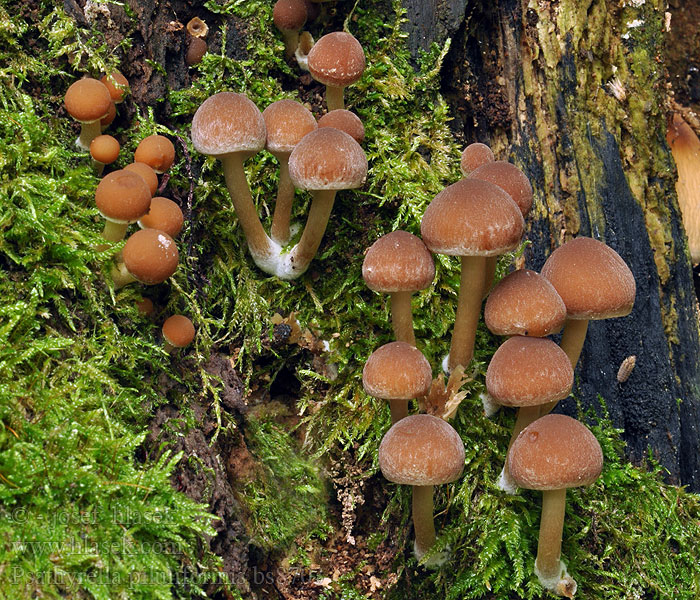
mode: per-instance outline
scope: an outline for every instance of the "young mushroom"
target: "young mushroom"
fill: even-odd
[[[177,314],[173,315],[166,319],[162,326],[162,333],[164,341],[164,350],[169,353],[176,349],[180,349],[189,345],[193,340],[195,336],[195,329],[191,320],[186,316]]]
[[[361,120],[355,113],[345,109],[334,109],[322,116],[318,121],[318,127],[333,127],[349,134],[359,144],[363,143],[365,136],[365,130]]]
[[[82,150],[87,151],[93,139],[101,133],[100,120],[109,113],[112,102],[109,91],[100,81],[90,78],[85,78],[73,83],[66,92],[64,100],[65,108],[72,118],[81,124],[80,134],[76,141],[76,145]]]
[[[152,198],[148,213],[143,216],[138,220],[138,224],[141,229],[157,229],[163,231],[174,238],[178,236],[184,224],[184,217],[182,211],[178,205],[170,199],[158,196]]]
[[[103,134],[94,138],[90,144],[89,150],[93,161],[93,171],[98,176],[102,175],[105,165],[110,164],[117,160],[120,150],[120,143],[112,136]]]
[[[379,466],[385,478],[395,483],[412,486],[413,495],[412,510],[415,534],[414,553],[417,559],[421,560],[434,545],[436,536],[433,514],[433,486],[453,482],[460,477],[464,466],[465,452],[463,443],[459,435],[452,426],[442,419],[427,414],[416,414],[404,418],[395,423],[382,439],[378,453]],[[446,552],[435,555],[424,563],[427,567],[439,567],[447,558]]]
[[[106,220],[102,236],[107,240],[115,242],[123,239],[129,224],[134,223],[147,213],[151,202],[151,194],[144,180],[135,173],[124,170],[117,170],[105,176],[97,186],[95,194],[95,202],[100,213]]]
[[[106,115],[100,119],[100,130],[103,132],[109,127],[116,117],[116,106],[114,102],[111,102],[109,109]]]
[[[138,175],[144,180],[152,196],[155,194],[158,188],[158,177],[152,167],[142,162],[134,162],[125,166],[124,170],[136,173]]]
[[[560,559],[567,488],[591,485],[602,472],[603,456],[600,445],[594,436],[584,425],[569,416],[554,414],[542,417],[525,428],[513,443],[508,455],[508,468],[516,484],[522,488],[542,491],[542,512],[535,571],[542,586],[556,594],[572,598],[576,592],[577,584],[568,573],[565,563]]]
[[[185,55],[185,63],[189,66],[193,66],[199,64],[208,50],[208,44],[203,38],[188,36],[187,47]]]
[[[488,145],[477,142],[467,145],[461,154],[460,165],[460,169],[464,177],[468,176],[477,168],[487,163],[494,162],[495,158],[493,153]]]
[[[168,170],[173,164],[175,157],[175,149],[173,144],[167,137],[160,135],[151,135],[141,140],[136,149],[134,155],[134,162],[144,163],[151,167],[157,174],[161,174]]]
[[[174,274],[178,266],[179,254],[175,242],[167,233],[154,229],[144,229],[136,232],[127,239],[122,251],[122,262],[114,267],[111,273],[116,290],[130,283],[140,282],[146,285],[155,285],[163,282]]]
[[[100,80],[108,90],[113,103],[118,104],[122,103],[130,90],[128,81],[124,75],[118,71],[115,71],[103,76]]]
[[[299,43],[299,34],[307,20],[307,8],[304,0],[277,0],[273,8],[273,21],[278,30],[282,33],[285,45],[285,52],[287,57],[291,59],[294,55]]]
[[[299,36],[299,42],[294,55],[299,67],[304,71],[309,71],[308,64],[308,55],[310,51],[315,43],[314,39],[308,31],[302,31]]]

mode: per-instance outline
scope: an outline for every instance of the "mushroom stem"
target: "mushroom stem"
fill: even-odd
[[[276,201],[270,233],[271,239],[281,245],[288,243],[290,238],[290,229],[291,213],[295,190],[289,174],[288,161],[289,155],[278,156],[280,164],[280,173]]]
[[[266,260],[273,252],[272,243],[263,228],[254,205],[243,166],[243,153],[229,153],[219,157],[222,163],[226,183],[232,202],[245,236],[252,256],[256,263],[260,260]]]
[[[139,281],[126,269],[125,264],[122,262],[114,266],[111,272],[111,276],[113,280],[114,286],[115,289],[119,289],[131,283]]]
[[[95,176],[99,177],[103,174],[104,170],[105,164],[92,158],[92,162],[93,172]]]
[[[91,122],[81,122],[81,129],[79,137],[75,141],[77,147],[84,151],[89,151],[91,141],[101,134],[101,126],[99,118],[98,120]]]
[[[405,342],[415,346],[415,338],[412,315],[411,302],[412,292],[408,291],[390,292],[390,307],[393,327],[396,340]]]
[[[175,347],[166,340],[163,344],[163,350],[167,353],[172,353],[175,349]]]
[[[392,425],[398,421],[408,416],[408,401],[400,399],[390,399],[389,401],[391,417]]]
[[[327,108],[328,112],[338,109],[345,109],[344,100],[344,87],[338,87],[334,86],[326,85],[326,98]]]
[[[316,190],[312,192],[313,196],[306,225],[299,241],[290,252],[290,261],[293,266],[295,273],[300,274],[305,271],[316,254],[325,232],[335,199],[336,190]]]
[[[299,30],[292,30],[280,29],[282,34],[285,46],[285,52],[286,56],[290,59],[294,58],[295,53],[299,44]]]
[[[543,587],[560,595],[572,597],[576,590],[576,583],[568,574],[564,565],[561,560],[561,548],[566,499],[566,488],[552,490],[543,490],[542,510],[537,557],[535,563],[535,572]]]
[[[433,516],[433,485],[425,486],[413,486],[413,498],[412,505],[413,519],[415,534],[415,551],[416,557],[419,561],[434,544],[436,539],[436,535]]]
[[[119,242],[124,238],[128,227],[128,223],[121,223],[109,220],[106,219],[102,235],[105,239],[112,242]]]
[[[481,256],[463,256],[461,260],[461,275],[458,302],[448,364],[448,368],[451,373],[457,365],[461,365],[466,369],[473,356],[473,348],[481,307],[485,266],[485,258]]]

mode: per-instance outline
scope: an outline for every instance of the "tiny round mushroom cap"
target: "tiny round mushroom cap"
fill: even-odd
[[[133,223],[147,213],[151,202],[151,194],[144,180],[135,173],[124,170],[117,170],[102,178],[96,189],[95,199],[98,210],[104,218],[119,223]]]
[[[315,43],[308,55],[308,63],[309,71],[313,78],[323,84],[338,87],[347,87],[361,78],[366,65],[364,52],[361,45],[355,37],[346,32],[339,31],[324,35]]]
[[[281,31],[299,31],[305,25],[307,18],[307,8],[304,0],[278,0],[273,7],[273,21],[276,27]]]
[[[484,320],[488,328],[493,334],[506,336],[517,335],[543,337],[558,332],[562,327],[566,318],[566,305],[548,279],[532,270],[521,269],[511,273],[502,279],[491,291],[487,299],[484,310]]]
[[[94,138],[90,144],[90,153],[93,159],[98,162],[104,164],[110,164],[118,158],[120,150],[120,144],[113,136],[104,134]]]
[[[134,162],[125,166],[124,170],[136,173],[138,175],[142,178],[148,187],[152,196],[155,194],[158,188],[158,177],[153,168],[142,162]]]
[[[155,134],[144,138],[138,145],[134,154],[134,161],[144,163],[153,168],[156,173],[162,173],[168,170],[173,164],[175,157],[175,148],[171,141],[165,136]]]
[[[365,135],[365,130],[362,122],[356,114],[346,109],[335,109],[327,113],[320,118],[318,122],[318,127],[333,127],[347,133],[360,144],[364,141]]]
[[[487,369],[486,380],[487,391],[497,403],[507,406],[535,406],[563,399],[569,395],[573,384],[573,369],[565,352],[554,342],[547,338],[538,338],[519,336],[514,336],[505,341],[494,353]]]
[[[557,414],[549,414],[530,424],[517,437],[509,451],[507,461],[510,473],[518,486],[525,489],[542,490],[552,490],[589,485],[595,481],[601,473],[603,464],[603,454],[599,443],[593,434],[582,423],[568,416]]]
[[[463,256],[495,256],[513,250],[519,243],[523,233],[524,225],[522,214],[512,198],[500,187],[492,183],[474,178],[468,178],[459,181],[445,188],[433,199],[423,215],[421,226],[421,235],[426,246],[434,253]]]
[[[208,45],[206,41],[200,37],[189,36],[188,39],[187,48],[185,56],[185,63],[189,66],[193,66],[200,63],[203,57],[208,50]]]
[[[266,138],[265,122],[260,111],[254,103],[243,94],[231,92],[220,92],[210,97],[199,106],[192,120],[191,137],[195,149],[204,155],[217,156],[235,152],[256,153],[265,146]]]
[[[184,221],[184,217],[181,209],[176,203],[167,198],[158,196],[152,198],[148,213],[141,217],[138,221],[139,226],[143,229],[159,229],[174,238],[179,234],[182,229]]]
[[[432,282],[435,276],[435,267],[432,255],[420,238],[408,232],[399,230],[385,235],[376,240],[368,250],[365,256],[362,267],[362,275],[367,286],[374,291],[386,293],[405,291],[417,291],[427,288]]]
[[[455,481],[461,474],[464,466],[465,454],[464,445],[459,435],[451,425],[442,419],[426,414],[416,414],[404,418],[396,422],[383,437],[378,453],[380,469],[385,478],[397,484],[419,486],[438,485]]]
[[[468,145],[463,151],[461,155],[460,167],[462,173],[465,177],[470,175],[474,170],[487,163],[494,162],[495,158],[493,153],[488,145],[477,142]]]
[[[422,353],[412,345],[405,342],[398,341],[383,345],[371,354],[363,369],[363,387],[368,394],[376,398],[391,400],[408,400],[424,395],[429,391],[432,381],[432,371],[429,363]]]
[[[367,173],[368,164],[365,153],[356,141],[349,134],[334,128],[324,127],[307,134],[296,146],[290,155],[289,164],[290,177],[296,189],[317,190],[336,190],[357,188],[363,186]]]
[[[91,123],[99,120],[109,112],[112,102],[109,91],[100,81],[90,78],[85,78],[73,83],[66,92],[64,100],[65,107],[68,113],[77,121],[84,123]]]
[[[635,300],[636,286],[633,274],[618,253],[604,243],[589,237],[578,237],[567,242],[552,252],[540,273],[550,281],[565,303],[568,319],[602,319],[625,316],[631,312]]]
[[[103,76],[100,81],[103,83],[108,90],[111,98],[114,103],[117,104],[122,102],[129,91],[129,85],[128,81],[124,75],[118,71],[113,71],[113,72]]]
[[[318,125],[312,113],[302,104],[289,98],[274,102],[266,107],[262,114],[265,124],[267,134],[266,141],[266,147],[273,155],[289,154],[305,135],[317,129]]]
[[[122,253],[124,265],[130,274],[143,284],[151,285],[161,283],[171,276],[177,269],[179,258],[179,254],[174,240],[167,234],[157,229],[144,229],[136,232],[129,237],[123,248]]]
[[[533,189],[526,175],[516,166],[506,161],[494,161],[482,165],[470,173],[469,177],[488,181],[502,188],[508,193],[518,206],[522,212],[523,216],[527,215],[532,205],[533,197]]]
[[[182,348],[188,346],[193,340],[195,336],[195,329],[191,320],[187,317],[183,315],[172,315],[162,324],[162,334],[165,340],[172,346],[176,348]]]

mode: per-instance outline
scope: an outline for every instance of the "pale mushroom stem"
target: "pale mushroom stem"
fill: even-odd
[[[175,350],[175,346],[174,346],[167,341],[164,341],[163,346],[164,351],[167,353],[171,353]]]
[[[433,485],[426,486],[413,486],[413,499],[412,503],[413,521],[415,533],[415,543],[416,557],[419,561],[425,553],[434,545],[436,539],[436,535],[433,516]]]
[[[492,257],[487,257],[485,262],[484,285],[483,293],[482,298],[486,298],[489,294],[494,284],[495,275],[497,267],[498,259],[497,255]]]
[[[290,59],[294,57],[297,48],[299,44],[299,31],[287,30],[281,30],[285,45],[285,52],[286,56]]]
[[[335,199],[336,190],[316,190],[312,192],[313,196],[306,225],[299,241],[290,252],[290,260],[295,272],[301,273],[305,271],[318,250],[327,226]]]
[[[128,223],[120,223],[108,220],[106,219],[102,235],[105,239],[112,242],[120,242],[124,237],[128,227]]]
[[[399,291],[390,294],[390,307],[393,327],[396,341],[402,341],[410,344],[416,346],[412,315],[411,302],[412,292],[408,291]]]
[[[115,289],[119,289],[127,285],[138,281],[126,268],[123,262],[116,265],[111,271],[111,276],[113,280]]]
[[[576,590],[576,583],[568,574],[561,560],[561,549],[566,500],[566,488],[554,490],[543,490],[542,510],[537,557],[535,563],[535,571],[543,587],[560,595],[572,597]]]
[[[272,242],[263,229],[254,204],[243,166],[243,153],[229,153],[219,157],[222,163],[226,183],[232,202],[245,236],[252,256],[255,261],[265,260],[273,253]]]
[[[458,302],[448,364],[449,372],[453,371],[456,366],[461,365],[466,369],[473,356],[473,349],[481,307],[485,266],[485,258],[480,256],[463,256],[461,260],[461,275]]]
[[[390,399],[389,401],[391,417],[392,425],[398,421],[408,416],[408,401],[400,399]]]
[[[95,176],[100,177],[103,173],[104,171],[105,163],[98,161],[93,158],[92,160],[93,172]]]
[[[288,161],[288,155],[278,157],[280,164],[280,173],[275,207],[270,232],[270,237],[276,242],[281,245],[288,243],[290,238],[290,229],[291,215],[295,189],[289,174]]]
[[[101,134],[101,126],[99,118],[98,120],[91,122],[81,122],[81,129],[80,134],[76,141],[76,144],[81,150],[88,151],[91,143],[93,139]]]
[[[327,85],[326,88],[326,98],[327,108],[328,112],[338,109],[345,109],[344,100],[344,87],[339,87]]]

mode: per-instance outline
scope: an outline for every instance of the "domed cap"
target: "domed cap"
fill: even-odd
[[[89,147],[92,158],[99,163],[110,164],[118,158],[120,150],[120,144],[112,135],[99,135],[92,140]]]
[[[533,195],[533,189],[526,175],[517,167],[511,163],[504,161],[489,162],[477,168],[469,174],[469,177],[485,180],[497,185],[509,194],[519,207],[523,216],[527,215],[532,205]]]
[[[363,371],[363,387],[368,394],[376,398],[391,400],[408,400],[427,394],[432,382],[432,371],[429,363],[422,353],[413,346],[405,342],[398,341],[386,344],[374,351],[365,364]]]
[[[549,414],[533,422],[520,433],[510,448],[507,459],[507,465],[511,475],[518,486],[525,489],[542,490],[552,490],[589,485],[595,481],[601,473],[603,464],[603,456],[601,448],[596,438],[582,423],[568,416],[557,414]]]
[[[262,114],[254,103],[244,95],[232,92],[220,92],[205,100],[197,110],[192,121],[191,135],[193,144],[196,150],[204,155],[217,156],[235,152],[256,153],[264,147],[266,139],[265,123]]]
[[[304,0],[278,0],[273,7],[273,21],[276,27],[281,31],[298,31],[305,25],[307,18],[307,8]]]
[[[566,318],[566,308],[563,301],[549,280],[532,270],[522,269],[513,272],[502,279],[491,291],[487,299],[484,310],[484,319],[488,328],[493,334],[506,336],[517,335],[543,337],[559,331],[563,325]]]
[[[316,130],[318,126],[313,114],[299,102],[288,99],[272,102],[262,113],[267,133],[265,148],[275,155],[282,154],[290,154],[294,148],[306,134]]]
[[[487,163],[493,162],[495,158],[491,148],[485,144],[476,142],[468,145],[461,154],[460,167],[462,173],[465,177],[479,167]]]
[[[129,237],[122,250],[124,264],[129,273],[142,283],[149,285],[161,283],[171,276],[177,270],[179,255],[175,242],[168,234],[156,229],[144,229],[136,232]]]
[[[346,133],[334,128],[327,127],[318,129],[308,134],[296,145],[289,158],[289,167],[290,177],[296,189],[317,190],[331,190],[350,189],[360,187],[364,184],[368,167],[366,155],[357,142]]]
[[[191,343],[195,336],[195,329],[191,320],[187,317],[183,315],[172,315],[162,324],[162,334],[165,340],[172,346],[176,348],[181,348],[185,347]]]
[[[107,88],[111,98],[114,103],[121,103],[126,95],[129,91],[129,83],[125,76],[120,71],[115,71],[107,75],[104,75],[100,80],[103,85]]]
[[[124,170],[117,170],[107,175],[101,180],[96,189],[95,196],[96,205],[101,215],[108,220],[120,223],[133,223],[147,213],[151,202],[151,194],[144,180],[138,174]]]
[[[399,484],[418,486],[439,485],[456,480],[462,473],[465,457],[464,445],[459,435],[452,426],[442,419],[426,414],[416,414],[404,418],[395,423],[383,438],[378,451],[379,465],[383,475],[388,480]]]
[[[152,196],[155,194],[158,188],[158,177],[153,168],[146,164],[141,162],[134,162],[125,166],[124,170],[135,173],[141,177],[147,185]]]
[[[327,34],[320,38],[314,45],[308,55],[308,65],[309,71],[313,78],[323,84],[338,87],[346,87],[360,79],[366,66],[364,51],[356,38],[347,32],[338,31]]]
[[[99,120],[109,112],[112,102],[109,91],[100,81],[90,78],[85,78],[73,83],[66,92],[64,100],[65,107],[68,113],[76,120],[80,122],[93,122]]]
[[[362,267],[362,273],[365,283],[370,289],[378,292],[389,293],[403,291],[415,291],[427,288],[432,282],[435,276],[435,267],[432,255],[420,238],[408,232],[398,230],[385,235],[376,240],[368,250],[365,256]]]
[[[167,137],[160,135],[151,135],[141,140],[136,149],[134,155],[134,162],[139,162],[144,163],[153,168],[156,173],[162,173],[168,170],[172,166],[175,156],[175,149],[172,143]]]
[[[426,246],[434,253],[463,256],[495,256],[515,249],[519,243],[523,233],[524,223],[521,212],[511,197],[497,185],[475,178],[461,180],[447,187],[436,196],[425,211],[421,225],[421,235]]]
[[[540,273],[549,280],[560,295],[566,306],[568,319],[601,319],[625,316],[631,312],[635,300],[636,286],[633,274],[622,258],[612,248],[597,240],[587,237],[580,237],[571,240],[559,247],[549,256]]]
[[[101,130],[103,130],[109,126],[113,122],[116,117],[116,107],[114,102],[111,102],[109,109],[106,115],[100,119]]]
[[[534,406],[563,399],[569,395],[573,384],[573,370],[566,354],[557,344],[550,339],[515,336],[505,341],[494,353],[487,369],[486,386],[488,392],[497,403],[508,406]]]
[[[327,113],[320,118],[318,122],[318,127],[333,127],[347,133],[360,144],[364,141],[365,135],[365,130],[361,120],[355,113],[345,109],[335,109]]]
[[[137,222],[142,229],[159,229],[174,238],[179,234],[183,226],[184,218],[182,211],[178,205],[170,199],[162,197],[153,197],[147,214],[140,218]]]

